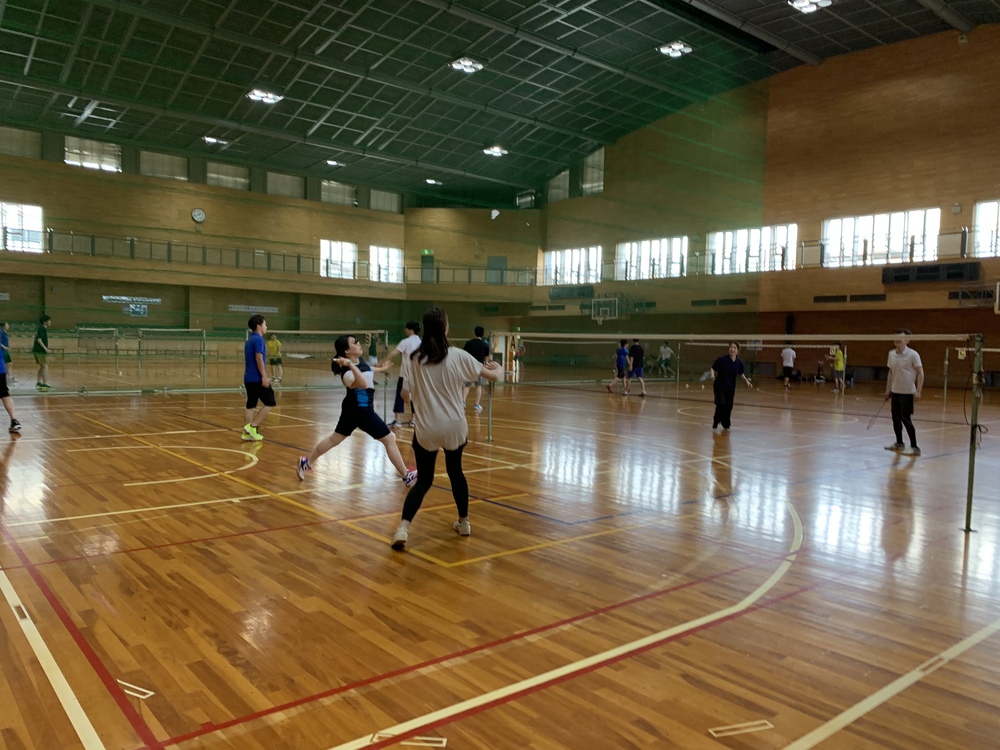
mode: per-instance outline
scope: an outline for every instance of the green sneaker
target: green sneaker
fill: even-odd
[[[263,437],[255,427],[248,423],[244,426],[243,430],[242,439],[245,441],[251,441],[258,442],[263,441]]]

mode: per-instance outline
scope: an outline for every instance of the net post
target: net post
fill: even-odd
[[[981,380],[983,361],[983,334],[975,334],[974,341],[974,352],[972,402],[970,426],[970,441],[967,497],[966,518],[964,530],[967,534],[972,532],[971,522],[974,487],[975,463],[977,444],[977,439],[979,434],[978,415],[978,409],[981,398],[982,385]]]
[[[946,410],[947,402],[948,383],[949,365],[949,358],[950,348],[946,343],[944,355],[944,381],[943,385],[942,408]]]
[[[207,389],[207,334],[206,330],[202,329],[201,334],[201,371],[203,388]]]
[[[487,391],[487,431],[486,440],[491,443],[493,442],[492,429],[492,405],[494,385],[494,381],[489,381]]]

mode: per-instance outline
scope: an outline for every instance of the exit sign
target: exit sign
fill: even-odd
[[[433,249],[425,248],[420,251],[421,256],[432,256],[435,254],[434,253]]]

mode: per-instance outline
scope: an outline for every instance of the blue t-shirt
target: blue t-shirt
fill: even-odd
[[[720,357],[716,360],[712,367],[716,374],[714,385],[715,389],[720,389],[726,392],[735,392],[738,376],[742,375],[745,371],[743,361],[738,357],[733,361],[728,354]]]
[[[7,348],[9,345],[9,339],[7,333],[0,328],[0,345]],[[6,363],[3,355],[8,353],[5,348],[0,354],[0,374],[6,374]]]
[[[620,369],[624,369],[626,367],[628,354],[628,350],[621,346],[616,353],[616,367]]]
[[[266,357],[266,346],[262,336],[257,331],[250,334],[245,344],[245,367],[244,382],[262,382],[262,378],[257,366],[255,357],[256,353],[260,353],[262,357]]]

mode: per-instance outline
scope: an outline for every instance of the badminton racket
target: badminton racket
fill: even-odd
[[[870,420],[866,429],[870,430],[880,415],[885,405],[890,399],[887,398],[883,400],[876,412]]]

